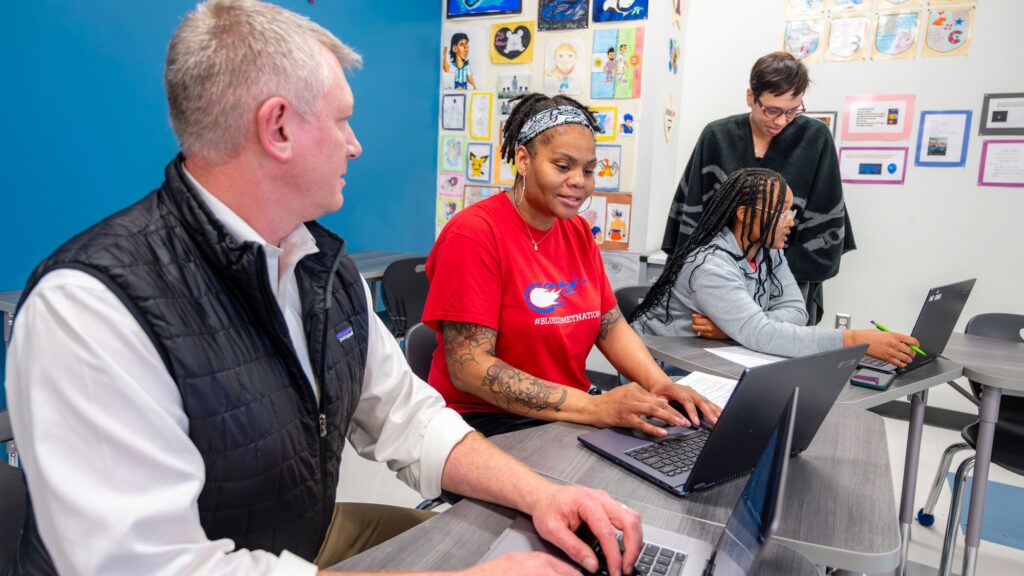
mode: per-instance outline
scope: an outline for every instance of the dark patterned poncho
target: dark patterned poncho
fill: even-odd
[[[856,248],[849,217],[846,213],[837,156],[831,134],[826,125],[812,118],[798,117],[772,140],[764,157],[755,159],[749,114],[740,114],[713,122],[705,127],[691,156],[672,202],[661,249],[670,254],[688,239],[701,215],[704,201],[714,193],[733,171],[747,167],[767,168],[781,173],[793,191],[797,216],[785,255],[796,280],[800,282],[821,282],[836,275],[839,269],[841,254]]]

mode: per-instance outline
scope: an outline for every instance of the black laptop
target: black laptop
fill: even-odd
[[[902,369],[891,363],[865,355],[860,362],[860,366],[876,371],[891,374],[897,374],[913,370],[932,361],[943,352],[977,279],[970,279],[958,283],[933,288],[929,290],[911,335],[920,342],[920,347],[928,356],[915,354],[911,362]]]
[[[783,502],[783,496],[798,409],[798,398],[804,390],[793,389],[788,402],[776,417],[765,448],[761,452],[755,467],[716,544],[712,547],[711,543],[667,530],[647,525],[643,525],[644,541],[640,557],[632,573],[642,576],[678,575],[683,576],[741,576],[750,574],[759,556],[775,529]],[[508,552],[521,551],[545,551],[561,558],[568,559],[562,552],[539,537],[527,517],[521,515],[494,543],[482,561],[490,560]],[[603,552],[593,535],[577,532],[594,550],[601,562],[600,574],[607,574]]]
[[[796,387],[801,386],[800,404],[794,432],[793,453],[799,453],[807,448],[867,348],[860,345],[750,368],[744,370],[714,429],[679,427],[668,427],[669,436],[657,437],[629,429],[611,428],[581,434],[577,439],[587,448],[670,491],[681,496],[712,487],[748,473],[754,466],[771,433],[778,415]]]

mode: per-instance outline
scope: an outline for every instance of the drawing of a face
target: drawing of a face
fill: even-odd
[[[571,46],[563,44],[556,49],[555,54],[555,67],[561,72],[567,74],[573,71],[576,61],[577,56],[575,51]]]
[[[463,38],[458,41],[455,46],[454,51],[456,55],[460,60],[465,61],[468,59],[469,51],[469,44],[468,39]]]
[[[457,140],[449,140],[447,148],[446,155],[450,164],[455,164],[458,160],[461,155],[461,142]]]

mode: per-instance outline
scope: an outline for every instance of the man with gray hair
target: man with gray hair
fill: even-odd
[[[344,241],[314,220],[341,207],[347,162],[362,150],[350,124],[355,101],[342,69],[360,65],[360,57],[319,25],[282,8],[254,0],[208,0],[180,24],[168,48],[165,77],[171,120],[183,152],[167,166],[162,187],[70,240],[40,264],[29,279],[19,306],[7,367],[10,410],[34,506],[22,535],[15,574],[312,574],[423,520],[415,510],[334,503],[346,436],[363,456],[387,462],[403,481],[429,498],[446,489],[530,513],[539,532],[590,571],[598,569],[596,556],[572,531],[585,522],[600,539],[612,574],[628,571],[640,554],[640,516],[597,490],[551,484],[474,433],[432,388],[413,376],[398,347],[371,309],[369,290],[346,254]],[[501,557],[466,573],[576,573],[571,566],[542,553]],[[620,553],[614,528],[623,531],[625,550]]]

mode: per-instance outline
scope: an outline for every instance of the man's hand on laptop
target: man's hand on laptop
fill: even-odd
[[[559,547],[573,560],[590,572],[597,571],[599,564],[594,551],[575,534],[581,523],[586,523],[604,550],[609,574],[616,576],[620,574],[630,574],[640,554],[642,543],[642,532],[640,515],[635,511],[614,500],[604,492],[579,486],[561,486],[553,485],[551,490],[538,501],[532,515],[535,528],[544,539]],[[621,553],[616,531],[621,531],[623,548]]]

